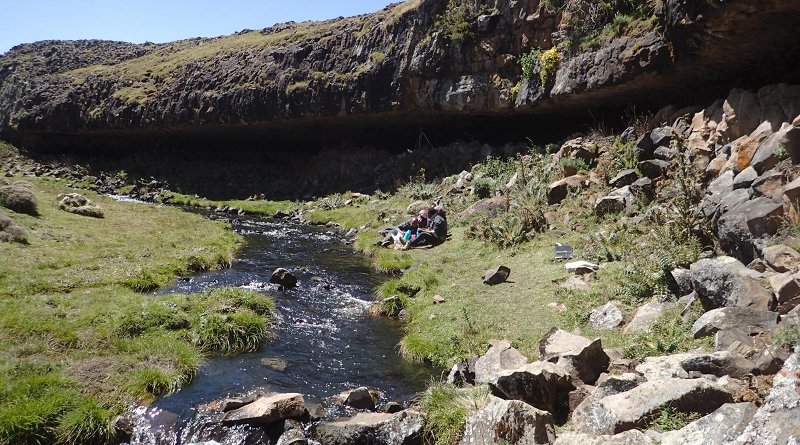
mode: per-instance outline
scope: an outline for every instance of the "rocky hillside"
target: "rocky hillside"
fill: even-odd
[[[800,52],[794,32],[800,24],[800,4],[792,0],[730,1],[627,0],[607,5],[579,0],[450,0],[408,0],[370,15],[312,23],[288,23],[219,38],[186,40],[164,45],[88,41],[70,42],[51,41],[17,46],[0,58],[0,133],[26,147],[67,151],[82,148],[92,151],[136,135],[190,135],[235,137],[260,131],[253,139],[304,145],[308,139],[329,143],[351,140],[409,145],[410,140],[393,138],[404,130],[416,137],[420,127],[455,125],[451,138],[481,132],[475,124],[489,125],[483,133],[492,133],[491,121],[447,120],[449,116],[473,116],[583,113],[586,108],[612,108],[638,103],[650,107],[722,95],[733,86],[755,86],[798,78],[793,66]],[[390,127],[392,132],[369,139],[371,129]],[[68,138],[70,134],[103,136],[102,141]]]

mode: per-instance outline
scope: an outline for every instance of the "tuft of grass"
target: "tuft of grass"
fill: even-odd
[[[95,401],[91,399],[84,399],[62,417],[54,432],[59,444],[70,445],[103,445],[112,441],[116,434],[112,424],[113,415],[110,411],[102,407]]]
[[[692,316],[685,318],[681,315],[681,311],[677,308],[666,311],[652,327],[648,332],[636,335],[624,351],[625,357],[641,359],[651,356],[661,356],[685,352],[699,348],[710,349],[713,337],[695,340],[691,334],[691,326],[702,312],[699,302],[695,306]]]
[[[193,342],[204,351],[228,354],[243,352],[255,351],[267,337],[269,333],[267,322],[263,317],[248,309],[241,309],[229,314],[223,314],[216,312],[210,312],[201,314],[192,335]]]
[[[32,184],[22,181],[9,182],[4,179],[0,184],[0,206],[4,207],[18,213],[34,216],[38,216],[38,202]]]
[[[465,426],[467,417],[471,415],[483,406],[489,394],[488,386],[479,386],[474,388],[460,389],[448,384],[432,382],[420,402],[420,406],[427,415],[425,429],[426,443],[437,445],[453,445],[459,442]]]
[[[690,413],[684,413],[679,411],[675,408],[670,406],[661,410],[651,423],[651,427],[657,431],[664,432],[679,430],[701,417],[699,413],[694,412]]]

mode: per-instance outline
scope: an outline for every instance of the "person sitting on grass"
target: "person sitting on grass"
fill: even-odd
[[[386,228],[381,230],[379,233],[384,236],[384,239],[377,244],[383,247],[388,247],[394,244],[398,244],[402,247],[407,240],[403,239],[408,232],[416,236],[418,229],[421,228],[427,227],[428,223],[428,208],[419,211],[418,215],[403,223],[395,227]]]
[[[447,237],[448,231],[445,207],[439,205],[428,210],[429,220],[429,224],[427,228],[421,228],[416,238],[407,242],[404,247],[405,250],[412,248],[427,246],[433,247],[443,243]]]

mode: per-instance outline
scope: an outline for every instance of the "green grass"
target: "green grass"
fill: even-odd
[[[39,205],[38,217],[8,212],[15,223],[26,229],[29,244],[4,243],[0,257],[0,368],[0,444],[104,444],[112,439],[111,419],[132,403],[148,402],[161,395],[169,394],[191,381],[206,356],[257,349],[269,336],[274,304],[270,297],[239,289],[219,289],[200,295],[148,295],[140,293],[171,283],[176,277],[228,265],[240,239],[225,224],[174,208],[116,202],[89,192],[81,192],[104,209],[105,219],[88,218],[59,210],[56,196],[69,190],[58,180],[31,179]]]
[[[291,201],[246,200],[230,200],[216,201],[175,192],[164,192],[165,196],[171,195],[174,198],[169,202],[175,205],[191,207],[197,207],[204,208],[209,207],[213,208],[226,206],[244,210],[246,213],[256,215],[272,216],[279,212],[289,213],[296,209],[297,204]]]
[[[453,445],[459,442],[465,426],[467,417],[477,411],[484,403],[489,394],[488,387],[482,386],[473,388],[461,389],[445,384],[433,382],[421,399],[420,406],[427,414],[425,426],[426,443],[437,445]]]

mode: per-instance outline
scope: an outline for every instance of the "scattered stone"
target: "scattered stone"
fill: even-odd
[[[732,402],[732,396],[721,386],[704,378],[690,379],[665,378],[660,380],[648,381],[628,391],[602,398],[584,415],[573,416],[576,431],[593,434],[615,434],[631,429],[645,427],[648,421],[661,410],[667,407],[671,407],[682,413],[698,412],[707,413],[716,409],[723,404]]]
[[[725,404],[712,413],[690,424],[679,430],[664,433],[661,438],[661,445],[727,445],[733,442],[744,430],[755,414],[758,408],[753,403],[746,402],[733,404]]]
[[[586,261],[576,261],[574,262],[566,263],[565,268],[568,272],[575,273],[581,275],[588,273],[591,273],[599,269],[599,265]]]
[[[327,445],[371,445],[380,444],[403,445],[418,445],[422,443],[421,436],[425,421],[424,414],[411,410],[405,410],[395,414],[381,413],[359,413],[354,417],[349,419],[319,423],[313,433],[314,438],[321,443]]]
[[[563,303],[559,303],[553,302],[550,303],[546,306],[553,310],[559,312],[566,312],[567,308]]]
[[[302,417],[306,411],[303,396],[296,393],[290,393],[286,394],[276,394],[268,396],[263,396],[252,402],[240,408],[227,412],[223,418],[223,423],[227,425],[240,424],[263,425],[268,425],[282,420]]]
[[[559,435],[553,445],[651,445],[655,442],[641,431],[635,430],[630,430],[619,434],[613,435],[602,435],[586,434],[574,432],[566,432]]]
[[[780,274],[772,275],[769,280],[776,297],[777,303],[777,312],[784,314],[796,307],[800,301],[800,280],[797,279],[800,274],[794,274],[787,272]]]
[[[503,266],[499,266],[493,269],[486,270],[483,275],[483,283],[490,285],[496,285],[505,282],[508,278],[511,272],[510,268]]]
[[[475,383],[480,384],[487,383],[493,380],[497,374],[505,370],[518,368],[528,363],[527,357],[523,356],[519,351],[512,347],[510,342],[506,340],[491,340],[489,350],[482,356],[477,359],[475,363]]]
[[[725,307],[747,307],[755,309],[768,310],[773,304],[773,296],[760,279],[760,275],[754,271],[748,269],[735,258],[724,256],[701,260],[691,265],[692,281],[694,288],[706,307],[712,308]]]
[[[671,281],[674,283],[675,289],[670,289],[677,292],[677,295],[681,296],[689,294],[694,290],[692,280],[691,271],[683,268],[676,268],[670,271]]]
[[[758,174],[752,166],[747,168],[734,177],[733,184],[733,189],[745,189],[749,188],[758,177]]]
[[[572,377],[566,369],[556,364],[548,362],[535,362],[515,369],[505,370],[498,373],[489,385],[493,394],[507,400],[520,400],[536,408],[552,413],[558,421],[564,420],[569,413],[569,393],[575,389]]]
[[[504,400],[496,397],[490,396],[488,403],[467,419],[461,442],[461,445],[489,445],[512,444],[528,445],[539,444],[551,444],[555,439],[555,428],[553,422],[553,416],[548,412],[540,410],[526,403],[516,400]]]
[[[571,275],[564,282],[559,285],[559,287],[567,289],[574,290],[587,291],[591,289],[591,285],[585,280],[580,276],[575,275]],[[558,303],[551,303],[547,306],[554,305],[558,305]]]
[[[771,311],[750,308],[728,307],[724,307],[708,311],[696,320],[691,329],[691,332],[694,338],[699,338],[711,335],[721,330],[738,329],[746,329],[749,335],[766,332],[772,329],[777,325],[778,319],[778,314]]]
[[[756,413],[752,421],[734,443],[738,445],[773,444],[796,444],[800,438],[800,389],[800,352],[795,352],[786,362],[784,368],[773,378],[773,387],[763,404]]]
[[[432,301],[434,305],[438,304],[442,304],[446,302],[446,299],[443,297],[439,295],[435,295],[432,297]]]
[[[618,306],[616,302],[608,302],[608,303],[591,311],[589,315],[589,323],[594,329],[603,330],[608,330],[616,328],[623,324],[624,315]]]
[[[631,320],[625,327],[623,331],[626,334],[634,334],[646,332],[655,324],[664,312],[670,305],[656,301],[652,301],[638,308]]]
[[[636,210],[637,206],[637,198],[631,190],[631,186],[626,186],[613,191],[606,196],[601,198],[595,203],[594,210],[598,216],[602,216],[613,213],[630,213]]]
[[[283,268],[277,268],[272,274],[270,279],[270,283],[277,284],[286,288],[293,288],[297,286],[297,278],[287,270]]]

